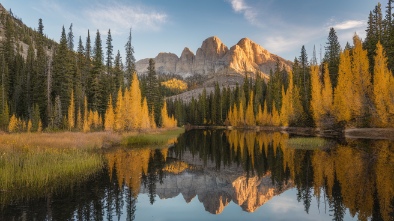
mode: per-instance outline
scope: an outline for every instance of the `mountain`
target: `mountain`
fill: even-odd
[[[262,73],[262,76],[268,79],[269,73],[271,69],[275,69],[277,58],[286,70],[290,70],[292,62],[291,62],[271,53],[256,43],[247,38],[243,38],[235,45],[229,49],[218,37],[214,36],[204,40],[200,48],[198,48],[195,55],[189,48],[185,47],[180,57],[173,53],[160,53],[154,58],[156,65],[156,71],[161,74],[176,74],[185,77],[196,75],[210,76],[225,75],[244,75],[245,69],[249,73]],[[136,62],[136,68],[138,73],[143,74],[147,72],[148,63],[149,59],[143,59]]]

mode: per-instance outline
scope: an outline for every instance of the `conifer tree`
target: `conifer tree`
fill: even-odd
[[[127,87],[131,86],[132,76],[135,71],[135,64],[134,49],[131,43],[132,40],[131,29],[130,30],[128,40],[125,46],[126,57],[125,64],[126,72],[125,70],[125,75],[127,82]]]
[[[331,26],[330,31],[328,37],[328,42],[326,43],[325,52],[324,62],[328,64],[328,69],[330,74],[330,78],[332,83],[333,88],[336,87],[338,75],[339,61],[341,49],[341,47],[337,37],[335,29]]]
[[[12,133],[13,132],[17,132],[18,130],[18,120],[16,116],[14,115],[16,114],[13,114],[10,119],[10,121],[8,127],[8,131]]]
[[[69,31],[67,37],[67,44],[68,48],[70,51],[74,51],[74,38],[73,31],[72,29],[73,25],[72,22],[69,28]]]
[[[145,93],[146,95],[149,110],[154,110],[155,112],[156,113],[160,113],[159,112],[161,105],[160,93],[159,84],[157,76],[155,69],[155,63],[153,59],[149,59],[149,62],[147,78],[147,83],[146,85],[147,89]],[[155,116],[155,119],[158,120],[159,116]],[[153,109],[151,108],[156,107]]]

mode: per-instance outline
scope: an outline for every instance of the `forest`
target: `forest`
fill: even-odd
[[[292,70],[285,70],[282,64],[278,61],[274,70],[270,71],[270,78],[268,82],[261,77],[261,73],[245,73],[244,83],[231,88],[216,84],[214,91],[208,94],[205,89],[202,94],[188,102],[177,99],[165,99],[170,96],[196,86],[196,82],[190,81],[186,84],[179,76],[163,75],[156,74],[154,59],[149,60],[148,74],[138,76],[135,70],[135,62],[131,30],[125,45],[125,58],[123,59],[119,51],[115,52],[112,43],[111,30],[108,31],[104,46],[98,29],[93,40],[89,30],[84,44],[80,36],[74,47],[73,24],[69,26],[68,33],[63,25],[58,44],[44,35],[44,22],[39,18],[37,31],[26,26],[11,12],[3,11],[0,16],[0,21],[3,28],[0,55],[0,105],[0,130],[13,132],[54,131],[63,130],[88,132],[102,130],[115,131],[143,130],[148,128],[181,126],[186,124],[197,125],[230,125],[236,127],[275,126],[314,127],[325,128],[364,127],[394,127],[394,78],[392,72],[394,68],[394,28],[392,0],[388,0],[384,18],[380,3],[369,13],[366,39],[362,40],[355,33],[352,44],[347,43],[344,49],[341,48],[335,29],[331,28],[326,42],[324,59],[318,64],[315,49],[310,60],[303,45],[300,56],[294,59]]]

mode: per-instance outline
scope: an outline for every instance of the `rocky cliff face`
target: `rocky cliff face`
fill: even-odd
[[[286,69],[290,70],[291,62],[269,52],[259,45],[247,38],[243,38],[235,45],[228,49],[228,47],[222,43],[218,37],[214,36],[204,40],[201,46],[197,51],[195,55],[189,48],[185,48],[182,53],[180,59],[174,53],[159,53],[154,59],[156,63],[156,69],[158,73],[173,74],[177,74],[186,77],[196,74],[205,75],[231,75],[236,74],[245,75],[245,69],[249,73],[260,73],[267,79],[270,69],[274,69],[277,59],[283,64]],[[138,73],[147,73],[148,59],[144,59],[136,62],[136,68]]]

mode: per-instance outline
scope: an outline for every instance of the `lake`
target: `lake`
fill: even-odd
[[[171,147],[119,147],[106,149],[99,153],[103,161],[103,166],[93,175],[81,181],[77,180],[67,185],[60,185],[37,193],[36,189],[25,189],[16,191],[33,193],[20,195],[4,191],[0,191],[0,220],[382,220],[386,221],[394,220],[394,142],[385,140],[354,140],[350,139],[334,140],[312,137],[297,137],[286,134],[248,131],[202,130],[195,130],[183,133]]]

